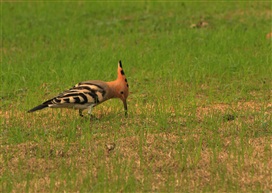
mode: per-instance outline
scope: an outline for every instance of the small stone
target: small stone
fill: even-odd
[[[108,152],[114,150],[114,149],[116,145],[115,143],[109,143],[105,144],[105,145]]]

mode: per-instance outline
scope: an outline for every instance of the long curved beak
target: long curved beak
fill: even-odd
[[[123,102],[125,112],[125,116],[129,115],[128,114],[127,111],[128,111],[126,99],[124,99]]]

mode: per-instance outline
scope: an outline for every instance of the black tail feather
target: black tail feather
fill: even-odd
[[[29,113],[39,110],[43,109],[49,106],[47,105],[49,104],[43,104],[39,105],[28,111],[27,112]]]

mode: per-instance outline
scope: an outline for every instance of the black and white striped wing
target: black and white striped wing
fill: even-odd
[[[95,106],[96,105],[103,101],[106,93],[106,90],[101,86],[93,83],[89,83],[83,82],[84,83],[79,83],[72,88],[61,93],[57,96],[52,99],[45,102],[42,104],[48,104],[49,107],[72,107],[82,109],[86,108],[91,105]]]

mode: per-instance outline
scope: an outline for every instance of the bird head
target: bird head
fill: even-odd
[[[117,74],[117,78],[115,81],[109,82],[108,83],[112,90],[114,96],[112,97],[116,98],[120,98],[122,101],[124,106],[125,114],[126,116],[127,114],[127,109],[128,111],[127,104],[127,100],[129,93],[129,87],[128,82],[127,80],[123,69],[121,59],[118,63]]]

